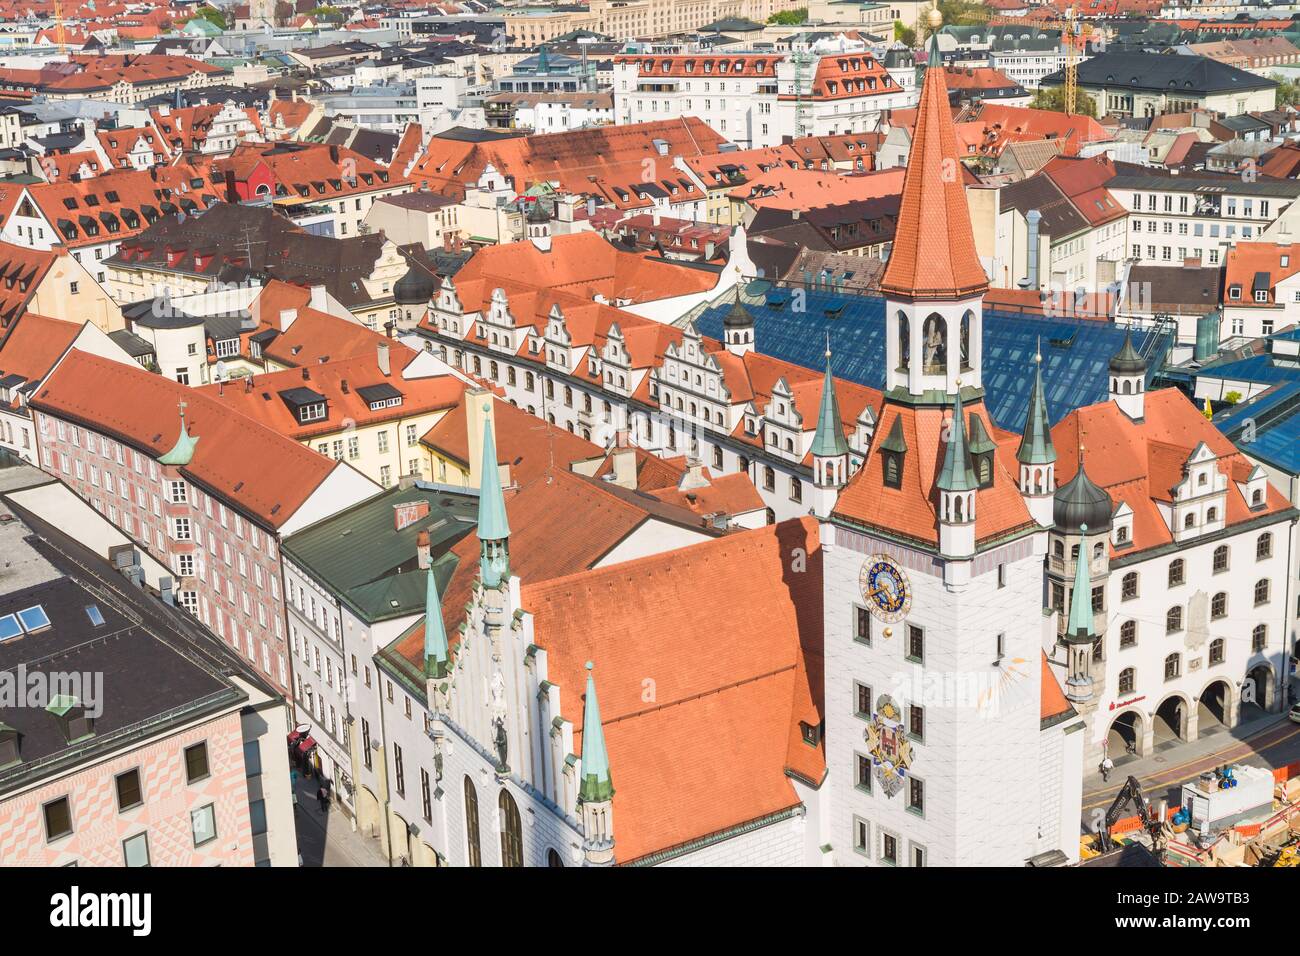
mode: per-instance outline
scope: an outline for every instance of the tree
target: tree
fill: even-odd
[[[223,31],[227,29],[227,24],[224,16],[222,12],[214,7],[209,6],[205,6],[198,9],[195,14],[195,18],[201,18],[208,21]]]
[[[1238,403],[1242,400],[1242,393],[1234,390],[1235,391],[1230,391],[1224,395],[1224,401],[1229,405],[1234,405]]]
[[[1280,75],[1275,74],[1270,78],[1277,83],[1276,100],[1277,107],[1292,106],[1300,106],[1300,83],[1286,78]]]
[[[910,27],[905,26],[901,21],[895,21],[894,26],[894,35],[895,39],[910,48],[915,48],[917,41],[917,37],[916,30]]]
[[[1063,87],[1045,87],[1038,90],[1029,104],[1031,108],[1061,112],[1065,112],[1065,92]],[[1093,98],[1083,93],[1077,93],[1075,114],[1096,118],[1096,104]]]
[[[344,13],[336,7],[327,5],[321,5],[312,9],[309,15],[318,20],[330,21],[332,22],[344,20]]]
[[[808,19],[808,12],[807,8],[799,8],[795,9],[782,11],[773,14],[766,20],[769,24],[794,26],[806,23]]]

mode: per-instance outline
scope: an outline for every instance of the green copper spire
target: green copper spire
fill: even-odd
[[[614,793],[605,741],[592,670],[594,664],[590,660],[585,665],[588,672],[584,708],[581,766],[582,776],[580,782],[579,799],[583,802],[601,802],[611,799]]]
[[[828,344],[825,355],[826,364],[820,408],[816,431],[811,450],[812,455],[818,457],[836,457],[848,454],[849,448],[844,436],[841,417],[831,369],[831,352]]]
[[[1067,638],[1077,640],[1092,640],[1095,636],[1093,630],[1093,617],[1090,578],[1090,559],[1086,534],[1088,525],[1084,524],[1079,527],[1082,534],[1079,549],[1074,586],[1071,598],[1070,614],[1066,634]]]
[[[181,424],[179,436],[172,449],[158,459],[159,463],[164,465],[181,466],[188,465],[191,461],[198,441],[198,437],[193,437],[188,433],[185,421],[185,414],[186,402],[179,402]]]
[[[1036,366],[1035,382],[1031,393],[1026,421],[1017,453],[1017,460],[1024,464],[1036,465],[1054,463],[1057,456],[1052,442],[1041,374],[1041,351],[1034,358]]]
[[[494,440],[490,421],[485,421],[484,428],[478,523],[477,532],[481,546],[481,570],[484,584],[489,587],[496,587],[509,578],[508,540],[510,533],[500,479]]]
[[[959,383],[950,426],[951,432],[948,439],[942,469],[938,481],[938,487],[941,491],[958,492],[972,491],[977,489],[978,483],[971,464],[966,439],[966,429]]]
[[[431,566],[427,572],[426,604],[424,630],[424,673],[427,678],[440,679],[446,676],[449,670],[449,645],[441,609],[441,602],[436,583],[434,570]]]

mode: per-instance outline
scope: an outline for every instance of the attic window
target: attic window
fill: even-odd
[[[810,746],[816,746],[820,743],[821,735],[821,729],[820,725],[813,725],[801,720],[800,727],[803,741]]]
[[[97,605],[92,604],[85,606],[85,611],[92,625],[96,627],[104,626],[105,620],[101,611]]]
[[[1229,289],[1229,298],[1233,300],[1239,300],[1241,297],[1241,285],[1232,285]]]
[[[16,729],[0,723],[0,769],[20,762],[19,743],[19,735]]]

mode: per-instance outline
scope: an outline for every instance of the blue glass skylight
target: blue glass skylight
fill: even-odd
[[[13,613],[0,618],[0,641],[7,641],[19,636],[24,632]]]
[[[33,632],[50,626],[50,621],[42,606],[36,605],[20,611],[17,614],[19,620],[26,632]]]

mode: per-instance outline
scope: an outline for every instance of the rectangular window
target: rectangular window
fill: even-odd
[[[855,715],[861,718],[870,718],[872,714],[872,691],[870,687],[854,681],[855,693]]]
[[[866,792],[871,792],[871,779],[872,765],[870,756],[855,752],[855,787]]]
[[[855,852],[861,855],[868,855],[870,844],[870,827],[868,822],[856,816],[853,819],[853,843]]]
[[[69,835],[73,832],[71,817],[70,803],[68,797],[64,796],[45,804],[43,808],[47,843]]]
[[[405,796],[403,757],[400,745],[394,743],[393,747],[395,782],[395,787],[396,791],[399,796]]]
[[[854,605],[854,638],[857,642],[870,645],[872,636],[871,617],[870,612],[862,606]]]
[[[249,802],[251,830],[253,836],[264,834],[267,832],[267,822],[265,802],[263,799]]]
[[[908,800],[907,809],[919,815],[924,815],[924,782],[917,777],[909,775],[908,780]]]
[[[184,755],[187,783],[192,784],[208,777],[210,773],[206,742],[201,742],[184,749]]]
[[[909,706],[909,735],[916,740],[923,740],[925,727],[924,708],[914,704]]]
[[[918,662],[924,662],[924,633],[923,629],[914,625],[908,625],[908,638],[907,659]]]
[[[198,847],[216,839],[215,813],[214,804],[209,804],[201,808],[191,811],[191,827],[194,847]]]
[[[881,839],[879,857],[879,861],[887,864],[896,866],[898,863],[898,838],[893,834],[882,830],[880,831]]]
[[[142,805],[143,800],[139,769],[135,768],[118,775],[115,779],[119,813]]]
[[[363,717],[361,721],[362,727],[362,736],[361,747],[365,766],[367,770],[372,770],[372,756],[370,744],[370,730],[368,721]]]
[[[245,777],[259,776],[262,772],[262,765],[260,755],[260,746],[259,741],[253,740],[245,743],[243,749],[245,765]]]
[[[421,786],[422,808],[423,816],[426,822],[432,823],[431,791],[430,784],[430,779],[427,771],[422,767],[420,771],[421,779]]]
[[[140,833],[123,840],[124,867],[143,868],[151,866],[147,833]]]

